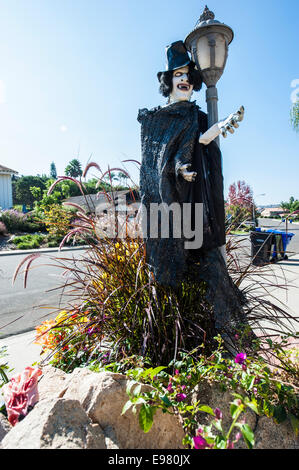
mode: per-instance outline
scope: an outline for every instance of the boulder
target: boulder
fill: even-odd
[[[12,427],[9,422],[1,412],[0,414],[0,442],[1,442],[5,435],[10,431]]]
[[[47,400],[50,398],[61,398],[65,390],[65,382],[70,375],[60,369],[50,366],[41,367],[43,375],[39,378],[38,386],[39,402],[45,399]]]
[[[245,419],[246,423],[250,426],[254,433],[255,439],[254,449],[299,449],[299,442],[294,432],[290,422],[286,421],[278,425],[272,419],[265,416],[257,416],[250,408],[240,415],[240,420]],[[202,382],[195,387],[191,402],[199,401],[203,405],[208,405],[213,409],[218,408],[222,411],[223,415],[222,421],[223,429],[227,432],[230,427],[232,420],[230,413],[230,404],[234,399],[231,390],[223,391],[220,386],[214,383]],[[210,423],[214,418],[203,412],[199,412],[196,418],[199,425],[205,425]],[[236,449],[247,449],[246,443],[242,439],[234,445]],[[233,439],[238,430],[236,430],[232,435]],[[239,391],[240,395],[243,392]]]
[[[184,434],[182,427],[176,416],[158,410],[154,417],[154,424],[149,432],[145,433],[139,428],[138,415],[133,414],[130,408],[124,415],[121,414],[123,407],[129,398],[126,392],[128,381],[127,376],[108,372],[96,373],[86,369],[75,369],[68,379],[65,383],[65,392],[63,396],[70,399],[75,399],[79,401],[92,421],[99,424],[105,433],[107,428],[112,432],[114,437],[112,441],[116,442],[120,449],[176,449],[183,448],[182,441]],[[143,385],[141,391],[151,390],[153,388],[147,385]]]
[[[70,375],[49,366],[44,368],[38,387],[40,400],[23,420],[12,428],[6,420],[0,420],[0,434],[2,425],[5,435],[2,441],[2,449],[40,448],[125,449],[183,449],[182,441],[184,434],[181,424],[176,416],[157,410],[151,430],[145,434],[139,427],[138,417],[130,409],[122,416],[122,410],[129,397],[126,392],[128,380],[125,375],[108,372],[95,373],[86,368],[77,368]],[[264,416],[260,417],[250,410],[242,416],[254,431],[255,437],[255,449],[299,449],[299,444],[289,421],[278,425],[271,419]],[[233,397],[230,391],[224,392],[216,383],[200,382],[195,389],[191,401],[198,401],[214,409],[219,408],[223,414],[223,428],[228,431],[232,421],[229,410]],[[207,424],[214,418],[200,411],[196,417],[199,425]],[[235,447],[247,448],[242,438]],[[153,390],[150,385],[142,385],[141,391]]]
[[[48,400],[43,400],[35,405],[32,411],[21,421],[15,425],[2,441],[2,449],[105,449],[106,447],[104,435],[99,425],[93,424],[86,414],[79,402],[75,400],[60,398],[53,398]]]

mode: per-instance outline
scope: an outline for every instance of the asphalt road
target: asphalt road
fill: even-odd
[[[84,250],[71,250],[73,251],[45,253],[42,258],[40,258],[34,261],[28,274],[28,280],[26,289],[23,287],[24,275],[22,274],[17,277],[16,282],[12,286],[12,280],[15,270],[18,265],[28,254],[0,256],[0,339],[29,331],[46,319],[55,317],[57,313],[55,311],[60,304],[62,310],[66,303],[66,299],[61,304],[61,290],[50,291],[56,288],[63,284],[63,269],[54,265],[54,261],[50,259],[55,257],[68,258],[74,257],[79,258],[84,252]]]

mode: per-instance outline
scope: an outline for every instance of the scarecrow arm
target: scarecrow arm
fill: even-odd
[[[210,128],[200,137],[199,142],[205,145],[207,145],[213,140],[221,134],[225,139],[227,136],[227,132],[234,134],[234,128],[238,128],[239,126],[238,122],[240,122],[243,120],[245,111],[242,105],[236,113],[232,114],[226,119],[215,124]]]

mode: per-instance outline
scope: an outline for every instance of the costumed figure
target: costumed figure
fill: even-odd
[[[208,129],[207,116],[194,101],[190,101],[193,91],[199,91],[203,85],[201,75],[190,58],[183,42],[177,41],[166,48],[167,66],[166,71],[157,73],[162,95],[168,99],[167,104],[150,110],[140,109],[137,120],[141,123],[142,162],[140,176],[140,185],[141,201],[144,212],[146,232],[144,236],[146,248],[146,259],[154,278],[158,283],[175,288],[183,281],[205,281],[207,287],[206,294],[208,302],[212,305],[215,322],[215,329],[223,335],[232,330],[231,325],[245,321],[242,311],[242,295],[233,283],[227,272],[225,256],[225,219],[221,154],[218,146],[214,139],[221,134],[226,137],[227,132],[233,133],[238,124],[243,118],[244,108]],[[196,249],[186,249],[186,238],[183,233],[179,238],[175,233],[177,228],[174,218],[169,218],[169,236],[151,237],[151,208],[159,205],[170,206],[177,202],[181,207],[188,202],[191,207],[190,214],[192,229],[197,230],[195,208],[197,203],[201,203],[203,220],[200,228],[203,232],[202,245]]]

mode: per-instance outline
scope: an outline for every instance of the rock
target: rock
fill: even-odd
[[[15,425],[2,441],[2,449],[105,449],[106,447],[104,435],[99,425],[93,424],[86,414],[79,402],[75,400],[60,398],[54,398],[49,400],[43,400],[35,405],[34,409],[20,422]]]
[[[245,419],[247,424],[250,426],[254,433],[255,439],[254,449],[299,449],[299,442],[295,435],[289,420],[278,425],[271,419],[264,416],[259,417],[249,408],[246,412],[240,415],[240,419]],[[201,382],[195,389],[192,398],[192,402],[199,401],[203,405],[208,405],[213,409],[218,408],[222,411],[223,415],[222,423],[223,429],[227,432],[230,427],[232,420],[230,413],[230,404],[234,399],[232,392],[228,390],[224,392],[218,384],[210,384],[206,382]],[[198,424],[203,425],[209,424],[214,418],[200,411],[196,417]],[[247,449],[245,441],[242,439],[234,445],[236,449]],[[237,430],[232,433],[233,440]],[[241,391],[238,392],[242,395]]]
[[[12,427],[9,422],[1,412],[0,414],[0,442],[1,442],[5,435],[10,431]]]
[[[158,410],[154,417],[154,423],[151,429],[148,433],[144,433],[139,427],[138,416],[133,414],[130,409],[122,416],[122,410],[129,397],[126,392],[128,381],[127,377],[123,375],[108,372],[96,373],[86,369],[75,369],[65,384],[66,390],[64,396],[66,398],[79,400],[81,404],[93,422],[98,423],[106,434],[107,427],[114,434],[113,442],[121,449],[176,449],[183,448],[182,441],[184,434],[182,427],[176,416],[165,413],[165,414]],[[153,387],[142,385],[142,391],[151,390]]]
[[[50,398],[58,398],[62,397],[65,390],[65,382],[70,375],[60,369],[49,366],[46,366],[41,368],[43,373],[38,383],[39,402],[45,399],[47,400]]]
[[[280,424],[276,424],[273,420],[263,416],[258,419],[258,425],[255,434],[255,449],[299,449],[299,441],[296,437],[290,422],[286,421]]]

